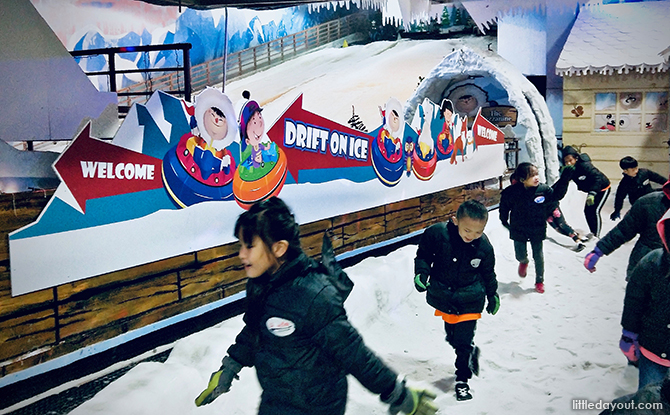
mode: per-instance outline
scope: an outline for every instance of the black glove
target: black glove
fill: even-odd
[[[427,290],[428,286],[430,286],[430,284],[428,281],[428,276],[424,274],[417,274],[414,279],[414,281],[415,287],[418,292],[423,292]]]
[[[233,379],[239,379],[238,374],[242,367],[243,366],[229,356],[225,356],[222,361],[222,364],[219,370],[211,375],[207,388],[196,398],[195,402],[196,406],[200,406],[208,404],[215,400],[220,395],[229,391],[232,383]]]
[[[494,315],[497,313],[500,307],[500,300],[499,295],[496,293],[492,296],[487,297],[488,303],[486,307],[486,310],[488,314]]]
[[[388,412],[392,415],[396,415],[401,412],[410,415],[433,415],[437,413],[437,408],[433,402],[436,397],[436,395],[426,390],[419,390],[405,386],[405,380],[398,382],[392,393],[384,402],[388,403],[392,402]]]
[[[620,218],[620,213],[619,211],[615,211],[610,215],[610,219],[613,221],[614,221]]]

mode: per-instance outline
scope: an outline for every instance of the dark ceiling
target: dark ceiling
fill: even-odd
[[[326,1],[304,0],[282,0],[278,1],[258,0],[140,0],[144,2],[164,6],[177,6],[186,7],[200,10],[227,7],[244,8],[258,10],[264,10],[284,8],[289,7],[307,4],[324,2]]]
[[[181,6],[200,10],[227,7],[244,8],[258,10],[263,10],[276,9],[309,4],[330,2],[322,0],[281,0],[277,1],[261,0],[139,0],[144,2],[164,6]],[[431,0],[431,3],[452,3],[458,0]]]

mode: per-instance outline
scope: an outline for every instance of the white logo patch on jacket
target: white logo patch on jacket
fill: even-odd
[[[534,200],[535,203],[538,204],[544,203],[545,200],[545,196],[541,195],[539,196],[537,196]]]
[[[472,268],[478,268],[481,262],[481,259],[479,258],[475,258],[470,261]]]
[[[270,317],[266,322],[266,326],[269,331],[276,336],[280,337],[284,337],[288,336],[294,332],[296,328],[295,323],[289,320],[283,318],[275,317]]]
[[[581,175],[583,176],[579,176],[578,179],[578,180],[582,181],[586,179],[586,175]]]

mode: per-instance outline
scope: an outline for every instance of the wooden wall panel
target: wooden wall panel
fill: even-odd
[[[60,339],[63,339],[71,335],[93,330],[114,322],[132,317],[163,305],[178,301],[177,282],[177,272],[166,275],[145,279],[140,282],[108,289],[91,295],[70,297],[67,302],[59,302],[58,310]]]
[[[623,157],[629,155],[634,157],[638,160],[640,167],[648,168],[666,176],[670,170],[668,151],[668,132],[602,132],[594,130],[593,118],[595,93],[616,92],[629,92],[668,91],[670,87],[670,78],[667,73],[653,73],[646,72],[642,74],[638,73],[603,75],[567,76],[563,78],[563,145],[584,145],[582,151],[588,153],[594,164],[609,177],[611,181],[616,182],[620,180],[621,171],[618,167],[618,161]],[[579,104],[583,107],[584,115],[576,118],[571,110]]]
[[[32,314],[24,315],[8,320],[0,322],[0,356],[0,360],[8,359],[19,355],[23,353],[27,350],[33,350],[42,348],[46,345],[52,345],[56,343],[55,319],[55,313],[53,309],[47,309]]]
[[[47,307],[54,307],[51,303],[53,299],[53,289],[47,289],[17,297],[11,297],[11,287],[10,274],[9,270],[4,267],[0,266],[0,321],[13,315],[16,316],[30,313],[39,309],[43,309]]]
[[[230,256],[222,260],[212,262],[190,269],[179,270],[181,297],[185,298],[200,294],[236,283],[246,278],[237,256]]]

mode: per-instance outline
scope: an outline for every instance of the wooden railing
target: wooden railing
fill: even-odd
[[[366,32],[367,16],[365,12],[354,14],[316,26],[291,35],[285,36],[266,43],[227,55],[226,78],[227,82],[269,67],[357,32]],[[130,95],[123,97],[119,94],[119,105],[125,105],[129,106],[136,102],[143,103],[146,99],[132,94],[141,92],[145,94],[158,90],[168,91],[183,88],[184,78],[175,73],[173,73],[151,79],[150,83],[145,82],[136,84],[118,91]],[[222,57],[191,67],[191,91],[196,93],[209,85],[214,85],[223,82],[223,72],[224,58]]]

